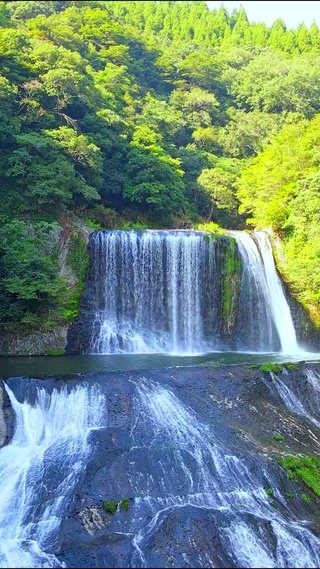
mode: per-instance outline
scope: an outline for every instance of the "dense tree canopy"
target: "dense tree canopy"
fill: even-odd
[[[21,322],[46,322],[45,313],[67,296],[63,277],[58,277],[57,242],[52,236],[63,232],[65,220],[78,219],[108,227],[125,225],[128,221],[156,227],[164,227],[211,222],[235,228],[270,227],[283,239],[284,251],[279,266],[297,296],[316,316],[320,313],[319,280],[319,237],[320,31],[314,22],[309,30],[303,23],[295,30],[288,30],[280,18],[270,28],[262,23],[249,23],[244,8],[228,13],[225,7],[210,11],[205,1],[61,1],[18,1],[0,2],[0,219],[1,244],[0,326],[7,328]]]

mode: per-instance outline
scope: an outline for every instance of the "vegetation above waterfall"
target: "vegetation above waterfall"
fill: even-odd
[[[320,322],[320,196],[319,155],[320,129],[320,31],[314,22],[309,30],[303,23],[295,30],[287,30],[282,19],[270,26],[248,22],[244,8],[228,13],[224,7],[210,12],[205,2],[151,1],[74,1],[0,2],[0,135],[1,139],[0,228],[0,328],[52,326],[69,321],[76,313],[86,262],[83,252],[82,227],[183,227],[208,222],[227,228],[272,228],[283,244],[278,257],[279,268],[296,296]],[[65,260],[63,255],[67,241],[72,249]],[[230,312],[230,297],[225,299],[225,311]]]

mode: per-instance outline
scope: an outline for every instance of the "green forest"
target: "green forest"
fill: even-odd
[[[249,23],[244,8],[229,13],[224,7],[209,11],[205,1],[18,1],[0,2],[0,162],[0,330],[47,329],[69,322],[76,316],[87,265],[83,228],[205,228],[220,232],[224,229],[268,229],[273,233],[277,265],[293,296],[306,308],[315,323],[320,324],[320,30],[314,22],[309,29],[303,23],[296,30],[288,29],[280,18],[270,27],[262,23]],[[64,270],[61,262],[63,243],[69,242]]]

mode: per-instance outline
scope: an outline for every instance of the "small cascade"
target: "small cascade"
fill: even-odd
[[[21,404],[7,385],[7,391],[16,416],[16,430],[11,443],[0,450],[0,481],[1,485],[0,506],[0,566],[5,568],[62,567],[54,554],[57,535],[62,519],[66,512],[71,494],[86,464],[91,448],[87,438],[92,429],[101,425],[105,398],[93,387],[80,386],[68,392],[66,387],[60,391],[55,388],[51,394],[44,389],[37,388],[36,398],[32,404],[26,401]]]
[[[183,404],[171,390],[141,378],[138,385],[135,406],[136,419],[133,430],[134,445],[127,459],[128,482],[133,495],[141,495],[134,502],[134,514],[130,526],[125,528],[120,520],[115,531],[132,533],[135,552],[130,565],[134,567],[145,567],[156,566],[154,557],[150,558],[150,544],[155,536],[172,517],[182,510],[181,519],[196,519],[198,508],[203,512],[210,512],[215,534],[209,545],[194,546],[192,557],[184,560],[185,566],[192,567],[218,566],[223,567],[318,567],[320,559],[319,551],[320,541],[305,525],[305,520],[289,522],[285,513],[285,498],[276,490],[277,483],[267,463],[258,457],[243,454],[239,458],[216,436],[214,428],[202,422],[192,409]],[[266,487],[274,487],[274,498],[281,507],[277,510],[266,494]],[[193,547],[188,544],[189,555]],[[142,451],[144,459],[139,458]]]
[[[312,390],[313,399],[316,406],[316,412],[320,414],[320,377],[318,373],[313,370],[309,369],[306,369],[306,374],[307,380]]]
[[[273,388],[275,389],[282,400],[290,411],[305,418],[319,428],[320,428],[320,378],[318,374],[310,369],[306,369],[306,382],[296,382],[290,381],[290,389],[286,384],[284,380],[277,374],[270,372],[274,380],[272,383]]]
[[[276,270],[269,238],[266,232],[256,232],[252,234],[238,231],[230,231],[231,235],[236,238],[243,261],[243,271],[242,275],[239,322],[239,328],[244,331],[243,343],[252,345],[255,341],[257,351],[281,351],[288,354],[296,353],[298,349],[295,331],[288,303],[285,296],[281,282]]]

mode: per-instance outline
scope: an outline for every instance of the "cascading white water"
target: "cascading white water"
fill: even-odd
[[[148,353],[157,352],[194,353],[212,350],[214,346],[205,339],[203,327],[203,316],[205,301],[205,287],[202,281],[206,270],[206,250],[211,248],[211,257],[214,258],[214,244],[210,247],[203,237],[202,232],[132,231],[111,231],[94,234],[93,288],[92,294],[95,299],[96,307],[94,318],[94,329],[99,332],[93,334],[89,352],[94,353]],[[207,261],[207,270],[211,261]]]
[[[285,296],[281,282],[276,270],[274,262],[271,244],[267,233],[263,232],[256,232],[255,235],[258,242],[262,257],[264,266],[274,319],[279,335],[283,352],[290,354],[297,352],[298,348],[295,330],[289,306]]]
[[[256,232],[252,234],[238,231],[230,231],[229,233],[236,238],[238,244],[239,250],[244,262],[244,268],[243,277],[246,281],[247,294],[255,295],[258,300],[255,303],[256,310],[251,319],[256,319],[260,328],[263,321],[263,344],[272,346],[272,341],[275,334],[278,336],[282,352],[289,354],[295,353],[299,350],[296,338],[295,330],[289,306],[285,296],[281,282],[275,267],[272,250],[268,234],[264,232]],[[248,319],[251,311],[247,310]],[[264,336],[267,330],[268,337]],[[251,329],[255,329],[252,323]]]
[[[198,231],[126,231],[113,230],[93,232],[89,241],[90,265],[85,293],[85,307],[76,326],[71,328],[69,353],[88,353],[99,354],[122,353],[172,353],[184,355],[224,350],[297,353],[298,349],[289,307],[276,271],[267,234],[257,232],[253,237],[245,232],[231,231],[229,236],[211,238],[209,233]]]
[[[92,429],[101,426],[104,409],[104,398],[95,387],[79,386],[69,392],[66,387],[60,390],[54,389],[51,394],[41,388],[37,388],[37,397],[34,405],[27,402],[20,403],[7,385],[7,391],[16,416],[16,429],[11,443],[0,450],[0,566],[10,568],[21,567],[62,567],[54,553],[54,546],[60,524],[67,507],[70,495],[84,468],[90,452],[88,436]]]
[[[178,399],[171,390],[152,382],[140,379],[137,389],[138,396],[135,405],[137,419],[133,430],[134,444],[128,465],[128,479],[134,493],[140,494],[141,498],[135,500],[135,510],[129,531],[135,536],[133,542],[136,552],[132,561],[134,567],[148,567],[147,548],[150,537],[159,530],[165,519],[175,510],[190,506],[210,511],[220,520],[218,527],[219,539],[236,567],[279,567],[293,568],[318,567],[320,560],[320,540],[305,525],[305,520],[290,522],[273,505],[266,493],[266,486],[274,488],[274,496],[282,505],[286,502],[277,488],[272,472],[264,461],[256,457],[254,467],[249,468],[246,459],[235,456],[216,438],[214,428],[201,422],[195,413]],[[149,456],[144,455],[145,469],[137,469],[135,457],[140,448],[147,449]],[[202,551],[196,552],[196,565],[186,566],[216,566],[210,556],[203,562]],[[156,468],[149,468],[156,456]]]
[[[279,376],[280,375],[270,372],[270,373],[274,380],[272,383],[272,387],[277,391],[280,397],[290,411],[305,418],[319,428],[320,428],[320,377],[312,370],[306,370],[306,384],[301,382],[297,383],[290,382],[290,389],[285,383]],[[270,383],[265,382],[270,388]]]
[[[313,397],[316,402],[317,406],[317,410],[320,414],[320,378],[319,374],[311,369],[307,369],[305,373],[306,373],[307,380],[313,390]]]
[[[284,494],[279,489],[279,472],[265,459],[249,452],[248,448],[227,435],[215,421],[209,423],[179,399],[174,390],[140,376],[129,380],[135,387],[131,417],[134,424],[129,425],[131,445],[111,463],[116,479],[121,467],[119,461],[123,460],[126,475],[112,488],[132,498],[128,515],[117,515],[106,521],[103,535],[112,543],[111,535],[131,541],[131,556],[125,564],[122,557],[116,558],[116,566],[137,567],[159,567],[153,540],[165,526],[164,537],[170,527],[180,533],[179,523],[170,526],[170,517],[181,511],[180,520],[187,519],[187,533],[178,536],[183,550],[185,537],[189,540],[185,547],[189,557],[184,556],[180,565],[174,549],[168,566],[204,567],[237,567],[312,568],[320,565],[320,540],[308,527],[308,523],[295,509],[293,516]],[[88,436],[93,429],[106,425],[105,400],[97,386],[82,385],[72,388],[53,389],[52,394],[34,386],[30,399],[33,403],[20,403],[8,387],[8,393],[17,418],[16,431],[11,443],[0,451],[0,567],[63,567],[55,555],[61,522],[66,514],[70,497],[87,463],[90,451]],[[195,512],[206,518],[208,532],[215,531],[214,537],[205,548],[193,523]],[[307,384],[318,393],[319,376],[309,369],[306,374]],[[274,493],[272,501],[266,492],[266,488],[272,488]],[[92,541],[98,548],[100,538],[96,535]],[[112,474],[104,470],[102,475],[112,478]],[[219,550],[217,566],[216,546]]]

